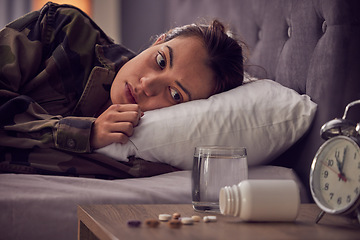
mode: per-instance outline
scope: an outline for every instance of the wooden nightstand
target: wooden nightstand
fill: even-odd
[[[155,205],[102,205],[80,206],[78,208],[79,232],[78,239],[99,239],[103,240],[110,239],[176,239],[189,239],[193,240],[198,239],[267,239],[327,239],[339,239],[343,240],[348,239],[360,239],[360,226],[355,219],[351,219],[339,216],[325,215],[319,224],[315,224],[315,218],[320,211],[315,204],[302,204],[300,210],[299,216],[295,222],[277,223],[249,223],[240,221],[238,218],[230,217],[217,214],[217,222],[206,223],[202,221],[191,225],[184,225],[178,229],[171,229],[166,222],[161,222],[158,228],[149,228],[144,223],[145,219],[153,218],[157,219],[159,214],[166,213],[171,214],[177,212],[184,216],[198,215],[202,217],[208,215],[213,215],[215,214],[201,213],[194,211],[191,205],[165,205],[161,204]],[[137,228],[128,227],[127,222],[134,219],[143,221],[141,226]]]

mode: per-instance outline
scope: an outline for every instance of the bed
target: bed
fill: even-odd
[[[251,76],[260,79],[268,79],[259,83],[274,86],[270,81],[292,91],[286,93],[296,97],[302,103],[301,107],[288,108],[287,95],[276,102],[275,110],[284,104],[290,116],[306,116],[303,121],[298,121],[285,119],[286,124],[279,129],[275,128],[265,139],[260,154],[254,156],[252,146],[247,145],[249,157],[249,178],[258,179],[294,179],[299,185],[302,203],[312,201],[309,191],[308,178],[312,159],[323,141],[318,134],[322,125],[332,119],[341,117],[345,107],[351,101],[360,99],[360,20],[359,16],[360,4],[357,0],[308,0],[304,1],[288,0],[225,0],[221,1],[197,0],[175,0],[166,2],[166,13],[162,18],[175,26],[198,21],[199,17],[210,18],[216,17],[227,22],[248,45],[250,54],[247,71]],[[171,157],[172,151],[167,152],[160,148],[153,149],[148,142],[141,142],[142,136],[135,136],[125,150],[152,162],[159,154],[181,170],[153,176],[113,180],[106,180],[78,177],[67,177],[32,174],[0,174],[0,239],[77,239],[77,224],[76,207],[81,204],[106,204],[137,203],[141,204],[166,203],[191,203],[191,184],[190,171],[192,151],[184,151],[191,157]],[[247,109],[249,114],[268,118],[261,107]],[[347,115],[355,121],[360,121],[360,111],[356,109]],[[115,158],[117,146],[103,150],[100,154],[110,154],[115,149]],[[257,89],[256,99],[268,94]],[[250,93],[245,87],[240,92],[231,93],[237,95]],[[234,141],[225,137],[230,134],[223,134],[221,142]],[[253,129],[248,132],[249,140],[254,134]],[[193,147],[187,143],[179,150]],[[275,119],[279,117],[277,112],[272,111]],[[199,103],[195,110],[202,107],[204,103]],[[142,145],[145,151],[138,151]],[[213,113],[217,120],[218,114]],[[149,119],[153,113],[148,113]],[[262,101],[269,101],[267,97]],[[217,135],[214,141],[219,139]]]

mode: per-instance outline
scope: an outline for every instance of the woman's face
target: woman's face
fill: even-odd
[[[142,111],[152,110],[165,107],[192,100],[207,98],[212,94],[215,84],[213,71],[206,65],[207,53],[200,39],[193,37],[178,37],[164,43],[160,37],[155,44],[138,55],[126,63],[118,72],[112,85],[110,97],[113,104],[138,104]]]

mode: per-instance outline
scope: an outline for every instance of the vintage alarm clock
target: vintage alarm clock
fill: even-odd
[[[317,224],[325,213],[346,215],[349,214],[354,214],[360,223],[360,208],[359,210],[360,197],[360,123],[355,123],[345,118],[350,107],[360,103],[360,99],[347,105],[343,117],[339,119],[332,120],[323,125],[319,133],[326,141],[318,150],[312,162],[310,174],[310,185],[311,193],[315,202],[322,211],[316,219]]]

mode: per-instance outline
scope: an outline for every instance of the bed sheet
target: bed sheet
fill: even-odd
[[[191,171],[179,171],[151,177],[116,180],[105,180],[81,178],[37,175],[13,174],[0,174],[0,239],[77,239],[77,206],[93,204],[158,204],[165,203],[170,204],[191,203]],[[254,179],[268,178],[275,179],[293,179],[300,183],[292,170],[286,168],[267,166],[249,169],[249,178]],[[307,200],[302,193],[302,202]],[[303,193],[302,185],[298,185]]]

